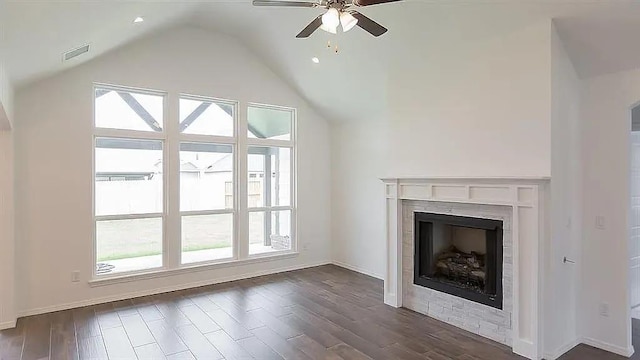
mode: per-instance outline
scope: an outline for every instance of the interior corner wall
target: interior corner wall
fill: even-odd
[[[19,314],[24,315],[136,296],[161,290],[167,290],[327,263],[331,262],[330,225],[330,140],[328,123],[311,109],[306,102],[235,39],[206,30],[191,28],[174,28],[150,38],[145,38],[60,74],[20,89],[16,95],[15,150],[16,192],[16,265]],[[181,93],[239,100],[242,108],[249,102],[272,104],[297,108],[297,220],[299,255],[295,257],[98,287],[90,287],[88,283],[92,269],[92,244],[93,232],[92,205],[93,87],[96,82],[166,91],[174,102]],[[71,272],[80,270],[81,282],[71,283]]]
[[[380,279],[384,277],[386,257],[385,236],[385,206],[383,197],[384,185],[379,178],[385,168],[388,154],[387,123],[382,119],[367,119],[367,121],[332,125],[331,142],[332,187],[332,261],[339,265]]]
[[[625,355],[631,351],[631,325],[629,283],[629,272],[630,160],[631,108],[640,101],[640,68],[583,80],[581,109],[582,131],[581,145],[583,164],[583,217],[584,221],[582,242],[579,316],[579,329],[586,342]],[[600,315],[602,306],[610,308],[608,316]],[[596,227],[596,217],[602,217],[604,222],[601,226]]]
[[[549,176],[551,172],[550,75],[550,21],[544,21],[477,43],[455,46],[456,52],[438,52],[426,44],[413,44],[410,49],[394,49],[388,76],[388,111],[378,119],[366,119],[332,126],[332,231],[334,262],[380,277],[385,273],[385,222],[382,177],[441,176],[486,177]]]
[[[577,298],[580,268],[582,264],[579,258],[582,221],[581,214],[581,172],[580,145],[580,81],[561,40],[553,26],[551,34],[551,170],[549,218],[550,236],[547,236],[545,246],[544,283],[544,351],[546,359],[554,359],[577,344],[578,337],[576,326],[577,312]],[[564,263],[565,256],[577,264]]]
[[[0,131],[0,329],[12,327],[15,323],[16,318],[15,301],[15,280],[14,276],[15,254],[14,221],[14,180],[13,131]]]
[[[10,80],[7,73],[4,63],[2,59],[0,59],[0,130],[7,130],[12,128],[13,114],[13,106],[14,98],[13,88]]]

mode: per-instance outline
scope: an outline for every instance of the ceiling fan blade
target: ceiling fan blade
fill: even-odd
[[[319,28],[322,24],[322,15],[320,15],[315,19],[296,36],[296,38],[306,38],[308,37]]]
[[[363,6],[367,6],[380,4],[393,2],[402,1],[400,0],[353,0],[353,5],[362,7]]]
[[[253,0],[253,6],[260,6],[283,7],[300,7],[315,8],[321,5],[317,2],[294,1],[262,0]]]
[[[371,19],[360,13],[356,11],[349,12],[358,20],[357,25],[374,36],[378,37],[382,35],[388,31],[386,28]]]

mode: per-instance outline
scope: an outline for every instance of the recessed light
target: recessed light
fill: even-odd
[[[312,59],[312,63],[313,62],[317,64],[320,62],[319,58],[315,57],[313,57]]]
[[[144,22],[144,18],[142,17],[136,17],[133,22],[134,23],[139,23]]]

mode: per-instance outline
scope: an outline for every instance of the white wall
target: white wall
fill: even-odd
[[[0,131],[0,290],[0,329],[10,327],[12,327],[16,317],[14,303],[15,299],[14,282],[14,196],[13,191],[14,187],[13,170],[13,131]]]
[[[383,187],[379,177],[431,176],[549,176],[551,171],[550,102],[550,21],[544,21],[498,37],[460,47],[453,51],[433,52],[432,48],[416,44],[410,49],[395,50],[399,55],[393,59],[388,81],[388,112],[379,119],[368,118],[356,123],[340,125],[332,127],[333,209],[332,215],[334,260],[371,274],[384,275],[385,264]]]
[[[326,121],[313,112],[303,100],[234,39],[200,29],[180,28],[129,45],[81,66],[18,91],[16,98],[16,213],[18,304],[21,313],[50,310],[57,307],[98,299],[108,299],[175,286],[187,286],[191,283],[214,281],[240,275],[330,262],[330,170],[329,129]],[[298,108],[298,237],[301,254],[296,258],[194,273],[130,283],[91,288],[87,283],[93,265],[91,261],[92,225],[91,209],[92,85],[93,81],[169,91],[169,97],[177,96],[180,92],[294,107]],[[80,269],[82,282],[70,283],[70,273]]]
[[[630,268],[630,306],[635,307],[640,306],[640,131],[635,131],[631,133],[630,143],[631,141],[631,172],[630,177],[631,181],[630,188],[631,193],[630,196],[631,205],[630,214],[630,244],[629,248]]]
[[[629,225],[630,203],[630,150],[631,108],[640,101],[640,70],[634,70],[583,80],[583,94],[581,110],[582,128],[583,186],[583,201],[584,229],[582,245],[582,260],[579,325],[585,338],[594,340],[613,350],[624,352],[631,346],[629,285]],[[607,318],[600,315],[600,304],[608,304],[611,314]],[[595,227],[596,216],[603,216],[605,221],[603,230]]]
[[[544,348],[548,358],[554,358],[573,346],[577,340],[576,315],[579,267],[582,263],[578,260],[581,234],[581,199],[580,124],[579,110],[580,102],[580,83],[575,70],[562,42],[553,27],[551,34],[551,170],[549,225],[551,233],[545,246],[545,307]],[[572,261],[576,261],[576,266],[562,262],[565,256]]]
[[[456,50],[435,54],[430,47],[417,44],[393,61],[389,82],[390,160],[385,175],[398,176],[546,176],[550,175],[550,78],[550,22],[546,21],[479,43],[474,43]]]
[[[385,203],[382,195],[384,190],[383,185],[379,178],[386,168],[386,159],[388,155],[388,135],[385,121],[377,119],[367,119],[366,121],[337,124],[332,127],[331,155],[332,175],[332,257],[334,262],[345,267],[382,279],[386,268],[385,225]]]
[[[6,69],[3,59],[0,57],[0,290],[0,329],[11,326],[15,320],[14,295],[14,246],[15,242],[14,235],[13,166],[13,134],[11,130],[13,126],[13,88]],[[0,23],[0,43],[4,38],[4,31]],[[2,10],[2,3],[0,3],[0,13]]]

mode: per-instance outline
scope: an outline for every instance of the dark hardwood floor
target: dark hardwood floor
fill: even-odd
[[[19,319],[16,329],[0,331],[0,359],[124,359],[334,359],[481,360],[522,359],[511,353],[509,348],[406,309],[395,309],[382,304],[382,281],[331,265],[240,281]],[[579,346],[561,359],[623,359],[613,355],[585,346]]]

